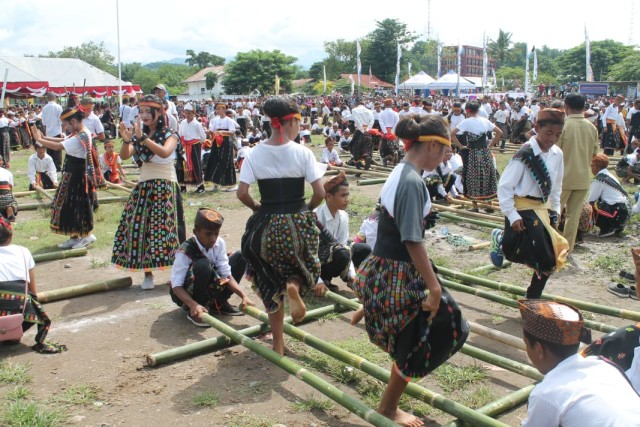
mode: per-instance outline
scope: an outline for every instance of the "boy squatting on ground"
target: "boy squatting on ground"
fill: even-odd
[[[242,299],[241,306],[254,305],[245,292],[239,287],[238,282],[245,273],[246,262],[238,250],[229,257],[226,252],[225,240],[218,236],[224,220],[218,212],[212,209],[202,208],[197,213],[194,223],[193,236],[185,241],[177,251],[172,271],[170,295],[173,301],[179,306],[188,311],[187,318],[198,327],[210,327],[201,318],[202,313],[206,313],[237,316],[244,314],[228,302],[229,297],[234,293]]]
[[[498,197],[501,211],[505,217],[505,230],[494,229],[492,235],[491,261],[497,266],[501,266],[505,257],[510,261],[527,265],[535,270],[525,296],[527,298],[539,298],[551,273],[564,265],[569,246],[567,240],[558,233],[555,228],[558,216],[564,171],[563,155],[561,150],[554,145],[562,133],[565,115],[563,111],[558,109],[541,109],[535,127],[538,135],[533,137],[514,155],[501,176],[498,187]]]

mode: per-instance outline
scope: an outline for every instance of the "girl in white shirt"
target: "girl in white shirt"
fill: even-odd
[[[31,128],[37,142],[47,148],[57,151],[66,150],[61,182],[57,189],[51,208],[52,215],[49,228],[55,233],[71,236],[68,240],[58,246],[64,249],[85,247],[95,242],[96,238],[91,232],[93,228],[93,213],[98,207],[96,188],[104,182],[101,170],[92,159],[92,143],[90,134],[83,124],[84,113],[74,108],[66,108],[60,116],[64,129],[73,133],[68,138],[45,137],[35,126]]]

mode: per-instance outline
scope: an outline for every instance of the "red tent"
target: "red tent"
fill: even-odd
[[[38,81],[27,81],[23,82],[7,82],[6,91],[6,96],[11,97],[42,97],[47,92],[49,87],[48,82]],[[0,91],[3,90],[4,83],[0,80]]]

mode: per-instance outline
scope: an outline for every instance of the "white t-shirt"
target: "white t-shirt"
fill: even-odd
[[[12,173],[8,170],[4,168],[0,167],[0,182],[8,182],[11,186],[12,188],[14,185],[14,178]]]
[[[509,117],[509,112],[505,110],[497,110],[494,114],[494,119],[495,119],[497,123],[506,124],[507,121]]]
[[[292,141],[285,144],[276,146],[262,143],[255,146],[246,156],[241,169],[239,180],[244,183],[248,184],[252,184],[261,179],[304,177],[306,182],[312,183],[321,178],[326,170],[326,166],[318,163],[312,151]]]
[[[27,248],[13,244],[5,246],[0,246],[0,258],[3,262],[0,262],[0,281],[24,280],[28,280],[28,271],[36,266],[31,253]]]
[[[491,131],[494,129],[495,125],[485,118],[476,116],[467,118],[460,123],[457,127],[459,131],[458,134],[466,132],[477,135]]]
[[[43,107],[42,114],[43,125],[45,126],[46,134],[45,136],[51,137],[52,136],[59,136],[62,132],[62,124],[60,118],[60,116],[63,110],[61,106],[54,101],[50,101],[48,104]]]
[[[221,131],[225,130],[233,133],[236,129],[235,121],[234,121],[228,117],[221,118],[217,116],[211,120],[209,124],[209,129],[212,131],[221,130]]]
[[[92,112],[90,115],[82,120],[84,127],[88,129],[91,135],[98,135],[104,132],[104,127],[102,123],[98,117]]]
[[[86,151],[85,147],[82,143],[77,135],[74,135],[67,138],[60,143],[63,145],[67,155],[74,157],[83,159],[86,158]],[[91,143],[91,137],[87,131],[87,136],[89,139],[89,147]]]

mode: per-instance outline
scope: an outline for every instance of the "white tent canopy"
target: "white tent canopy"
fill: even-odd
[[[458,75],[453,71],[451,70],[438,79],[429,84],[427,88],[430,90],[455,90],[457,86],[458,82]],[[476,86],[475,83],[471,82],[463,77],[460,77],[459,82],[459,90],[475,90]]]
[[[436,80],[423,71],[421,71],[405,81],[401,84],[400,89],[423,90],[428,89],[429,84]]]

